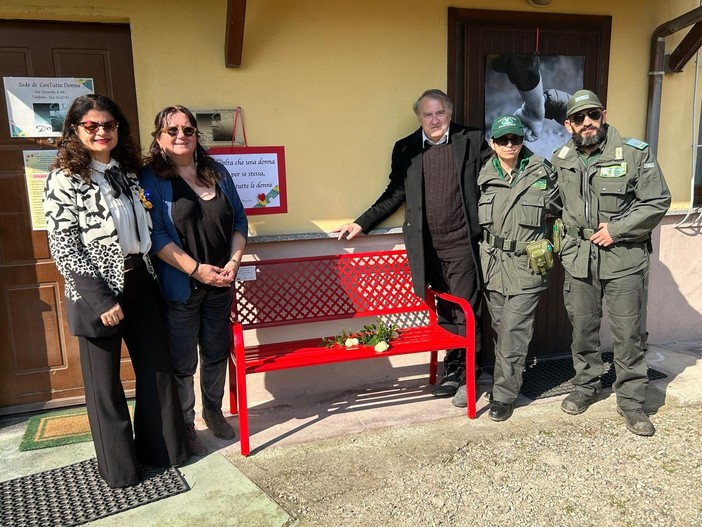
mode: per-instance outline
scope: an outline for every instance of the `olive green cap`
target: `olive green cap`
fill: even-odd
[[[602,108],[603,106],[595,93],[589,90],[579,90],[572,95],[567,105],[566,112],[566,116],[570,116],[575,113],[584,110],[594,108]]]
[[[511,115],[504,115],[494,120],[491,129],[491,138],[499,138],[508,134],[514,134],[512,135],[523,137],[524,133],[522,121],[517,116]]]

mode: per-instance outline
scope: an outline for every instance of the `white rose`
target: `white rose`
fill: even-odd
[[[350,347],[354,347],[359,345],[359,340],[356,338],[347,338],[347,339],[345,342],[345,347],[349,348]]]
[[[384,341],[379,341],[374,347],[374,351],[377,352],[383,352],[389,349],[389,347],[390,347],[388,343]]]

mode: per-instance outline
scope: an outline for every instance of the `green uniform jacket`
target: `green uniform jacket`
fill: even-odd
[[[562,242],[560,258],[565,269],[575,278],[588,278],[591,258],[599,279],[613,279],[632,274],[648,268],[648,251],[647,244],[651,232],[663,218],[670,205],[671,195],[662,173],[647,144],[635,139],[623,140],[616,129],[610,125],[598,159],[587,168],[580,159],[572,140],[555,152],[551,161],[557,173],[557,183],[563,205],[563,223],[568,226],[596,229],[602,221],[608,223],[608,230],[615,244],[607,248],[601,248],[573,232],[567,230]]]
[[[524,146],[522,153],[528,157],[526,165],[510,185],[493,164],[494,155],[483,167],[478,177],[478,184],[480,192],[478,216],[482,228],[494,236],[519,242],[530,242],[546,238],[550,230],[546,222],[547,212],[558,214],[560,207],[558,193],[555,183],[555,174],[550,164],[543,158],[533,154]],[[548,288],[551,273],[537,274],[532,271],[525,250],[504,251],[493,246],[484,239],[480,244],[480,256],[484,281],[486,289],[506,295],[513,295],[525,292],[535,292]]]

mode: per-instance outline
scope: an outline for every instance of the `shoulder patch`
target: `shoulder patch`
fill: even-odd
[[[653,168],[655,167],[655,163],[651,162],[647,163],[646,162],[643,166],[644,169]]]
[[[558,158],[563,159],[568,155],[570,148],[566,146],[563,146],[560,150],[559,155],[558,153]],[[554,151],[554,155],[555,153],[557,151]]]
[[[545,190],[547,187],[547,182],[546,178],[541,178],[536,181],[530,185],[532,188],[536,188],[541,190]]]
[[[644,150],[644,149],[648,148],[649,145],[645,142],[638,139],[632,138],[629,138],[625,139],[624,144],[631,146],[640,150]]]

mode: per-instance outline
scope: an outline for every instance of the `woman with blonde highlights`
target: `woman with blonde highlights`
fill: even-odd
[[[234,431],[221,413],[230,343],[229,317],[232,299],[232,285],[247,242],[248,222],[234,183],[226,169],[209,156],[198,140],[197,123],[192,113],[184,106],[171,106],[160,111],[155,118],[152,144],[140,176],[141,184],[150,192],[153,204],[151,214],[154,224],[151,253],[156,256],[155,267],[168,302],[167,311],[172,358],[185,420],[189,451],[196,456],[208,452],[195,430],[195,409],[194,380],[199,354],[202,403],[202,417],[215,436],[222,439],[234,439]]]

